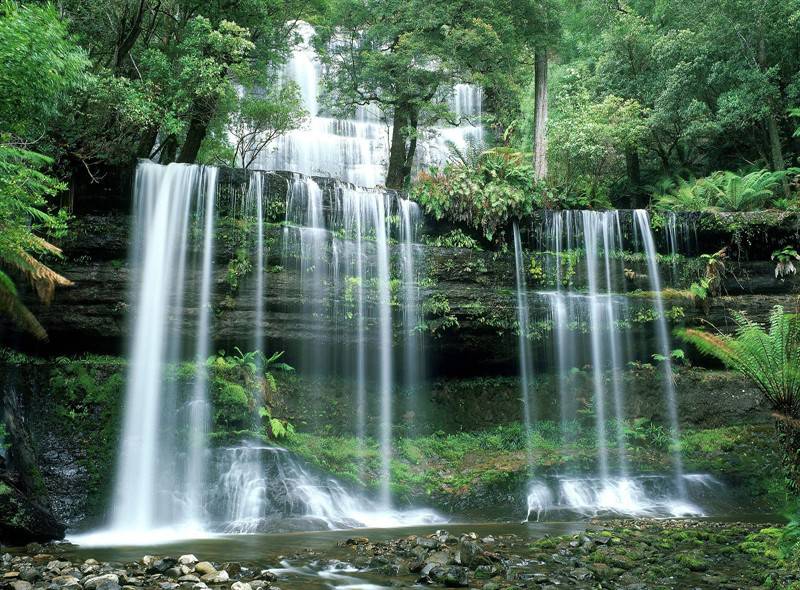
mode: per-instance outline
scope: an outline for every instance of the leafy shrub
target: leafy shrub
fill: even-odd
[[[744,174],[727,171],[716,172],[707,177],[689,180],[679,179],[673,182],[663,182],[654,195],[656,208],[671,211],[751,211],[777,205],[781,208],[789,208],[790,204],[784,199],[775,199],[777,190],[788,175],[800,173],[800,168],[792,168],[785,171],[758,170]]]
[[[278,420],[272,417],[268,409],[270,395],[276,391],[277,385],[272,370],[292,371],[293,369],[284,363],[277,362],[283,353],[276,353],[269,357],[258,351],[244,353],[239,348],[235,348],[235,354],[229,355],[222,351],[208,359],[205,367],[209,372],[209,380],[214,409],[214,423],[215,431],[233,432],[250,429],[257,423],[256,416],[261,417],[267,435],[277,437],[286,435],[286,428],[283,423],[276,427],[271,423]]]
[[[477,250],[481,250],[479,242],[474,238],[465,233],[460,229],[455,229],[445,234],[426,241],[428,244],[435,247],[452,248],[460,248]]]
[[[447,164],[441,171],[435,168],[428,173],[421,173],[417,183],[412,190],[412,196],[432,215],[438,220],[443,219],[481,231],[485,238],[491,241],[510,220],[531,214],[534,209],[542,207],[547,198],[545,187],[535,181],[530,155],[506,148],[493,148],[482,153],[476,166],[469,166],[461,162]]]

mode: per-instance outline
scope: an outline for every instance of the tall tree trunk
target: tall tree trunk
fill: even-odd
[[[129,24],[125,23],[128,27],[127,32],[123,35],[121,34],[116,47],[114,58],[114,68],[117,73],[121,70],[131,50],[135,44],[141,33],[142,27],[142,23],[147,3],[146,0],[139,0],[138,7]]]
[[[167,164],[175,161],[177,152],[177,139],[174,134],[172,134],[165,138],[160,150],[159,162],[162,164]]]
[[[547,129],[548,107],[547,87],[548,67],[548,50],[544,48],[538,48],[535,53],[535,118],[534,141],[534,175],[537,180],[544,180],[548,173],[547,150]]]
[[[413,132],[409,138],[403,170],[403,182],[405,183],[411,176],[415,156],[417,147],[417,136],[416,132],[418,125],[418,109],[413,107],[409,110],[409,117],[408,126]]]
[[[775,114],[777,109],[773,100],[768,100],[769,112],[766,119],[766,124],[769,143],[772,169],[775,171],[782,171],[786,168],[782,150],[780,133]],[[763,37],[759,40],[758,57],[759,67],[763,70],[768,70],[765,39]],[[790,198],[790,190],[788,179],[784,176],[782,184],[785,197]]]
[[[390,144],[389,165],[385,184],[387,188],[401,189],[404,185],[405,177],[405,170],[407,157],[406,136],[406,129],[409,125],[411,108],[409,104],[401,104],[395,106],[393,120],[392,135]]]
[[[634,148],[626,150],[625,155],[627,176],[632,189],[631,196],[631,207],[635,209],[638,208],[639,187],[641,186],[641,172],[639,155],[637,150]]]
[[[177,162],[184,163],[194,163],[196,160],[203,141],[207,133],[209,124],[211,119],[209,112],[213,114],[213,109],[196,108],[190,121],[186,136],[178,157]]]
[[[154,125],[145,129],[141,137],[137,147],[136,154],[136,158],[143,158],[147,159],[151,158],[152,154],[158,135],[158,125]]]
[[[799,418],[794,418],[789,414],[777,413],[773,415],[776,417],[776,428],[778,439],[783,451],[782,462],[786,478],[790,488],[794,492],[800,492],[800,427],[798,427]]]

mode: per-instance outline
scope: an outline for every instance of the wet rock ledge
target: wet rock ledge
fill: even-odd
[[[371,541],[367,536],[354,536],[321,551],[307,549],[293,555],[276,557],[277,563],[212,563],[188,554],[176,557],[146,555],[137,562],[119,563],[72,557],[75,547],[67,543],[44,546],[36,544],[2,556],[2,587],[18,590],[132,590],[139,587],[163,590],[200,590],[211,589],[250,590],[288,588],[331,588],[420,587],[459,587],[490,590],[577,588],[643,590],[712,588],[723,589],[796,588],[800,580],[799,556],[780,549],[782,529],[761,524],[723,523],[688,520],[617,520],[589,522],[582,533],[533,540],[514,534],[477,536],[474,532],[455,536],[444,530],[425,536],[414,535],[387,541]]]

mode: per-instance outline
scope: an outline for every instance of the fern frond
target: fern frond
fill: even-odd
[[[9,316],[21,329],[30,333],[39,340],[47,341],[47,334],[43,327],[36,318],[21,302],[17,296],[16,290],[11,282],[11,289],[8,288],[8,277],[4,273],[0,272],[0,313]]]
[[[800,407],[800,316],[785,313],[783,307],[777,305],[770,314],[768,329],[737,312],[731,313],[736,326],[735,336],[710,333],[695,329],[678,330],[678,334],[682,339],[695,345],[701,353],[716,357],[726,366],[750,378],[776,410],[795,413]]]

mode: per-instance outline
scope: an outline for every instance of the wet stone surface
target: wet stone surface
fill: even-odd
[[[368,536],[355,535],[321,550],[305,550],[277,557],[274,563],[207,561],[200,555],[146,555],[134,562],[109,562],[73,557],[75,547],[67,543],[29,546],[3,554],[0,563],[0,588],[19,590],[130,590],[141,588],[164,590],[228,589],[232,590],[341,588],[371,590],[378,588],[470,588],[488,590],[580,588],[601,588],[634,590],[714,588],[727,589],[789,589],[800,583],[800,572],[772,550],[781,530],[761,524],[720,523],[685,520],[593,520],[582,533],[529,540],[515,534],[479,535],[472,533],[454,535],[443,529],[426,536],[413,535],[385,541],[371,541]]]

